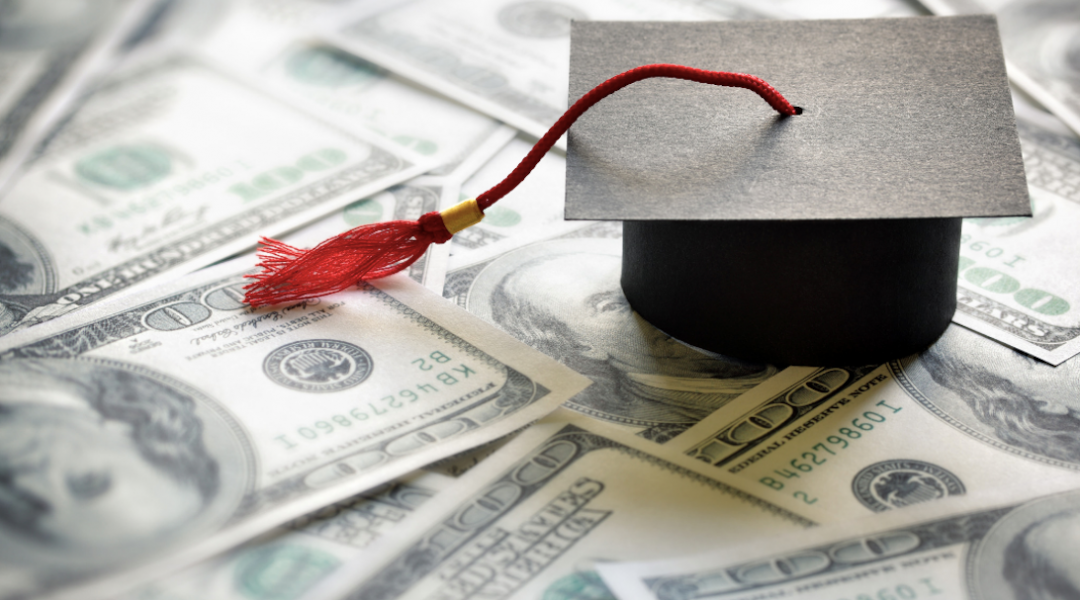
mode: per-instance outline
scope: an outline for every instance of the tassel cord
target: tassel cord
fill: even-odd
[[[680,65],[664,64],[651,64],[631,69],[608,79],[585,94],[574,103],[533,147],[525,157],[505,179],[478,196],[476,200],[481,210],[485,210],[520,184],[558,140],[582,114],[602,99],[635,82],[650,78],[659,77],[679,79],[720,86],[745,88],[756,93],[781,115],[790,116],[801,113],[800,109],[793,106],[772,86],[758,77],[746,74],[704,70]]]

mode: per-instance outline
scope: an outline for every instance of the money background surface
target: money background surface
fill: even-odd
[[[955,324],[925,353],[873,368],[820,368],[780,391],[769,388],[751,391],[671,441],[668,445],[755,484],[765,500],[787,495],[804,500],[810,517],[823,522],[831,515],[865,515],[955,495],[988,495],[1000,489],[1051,490],[1080,483],[1080,422],[1076,390],[1080,388],[1080,363],[1074,360],[1055,368]]]
[[[401,525],[413,512],[448,486],[452,480],[446,477],[428,473],[408,477],[378,489],[316,511],[237,548],[158,582],[145,585],[123,596],[124,600],[200,600],[211,597],[218,600],[252,598],[296,598],[321,582],[349,561],[378,558],[369,554],[369,548],[386,533]]]
[[[45,326],[50,337],[12,336],[0,353],[0,384],[5,390],[1,454],[8,497],[35,497],[35,511],[18,502],[4,505],[0,517],[0,581],[8,596],[64,586],[89,577],[111,576],[93,588],[71,592],[80,597],[106,596],[156,573],[160,565],[125,574],[115,574],[170,550],[169,569],[207,556],[320,507],[515,430],[546,413],[588,383],[583,378],[492,330],[477,329],[478,322],[402,276],[379,283],[384,287],[345,293],[323,301],[255,312],[242,305],[237,265],[229,262],[155,291],[100,312],[92,323],[79,323],[74,314]],[[66,473],[66,486],[46,485]]]
[[[454,2],[423,0],[375,14],[343,28],[335,26],[327,35],[347,49],[534,136],[541,137],[567,107],[569,51],[569,20],[690,20],[763,18],[763,14],[733,2],[699,2],[679,0],[651,0],[647,1],[605,0],[581,4],[554,2],[520,2],[504,0],[460,1]]]
[[[746,539],[810,526],[800,515],[759,500],[738,487],[700,476],[693,462],[660,453],[662,448],[582,415],[561,410],[526,431],[478,467],[472,469],[401,528],[384,537],[373,551],[383,555],[382,561],[350,564],[307,598],[412,598],[436,596],[453,598],[606,597],[606,591],[595,573],[595,564],[624,557],[664,555],[711,547],[717,540]]]
[[[419,174],[430,165],[404,149],[383,146],[339,130],[245,84],[243,79],[190,56],[151,62],[104,87],[51,142],[48,151],[5,197],[0,209],[6,254],[0,326],[4,332],[44,321],[174,270],[191,270],[255,245],[258,237],[286,231],[362,197]]]
[[[894,468],[900,479],[914,485],[886,487],[895,493],[891,497],[886,494],[878,502],[890,506],[917,499],[927,500],[948,487],[949,481],[939,470],[925,467],[925,464],[948,471],[966,485],[964,495],[907,508],[903,511],[891,509],[876,515],[876,519],[890,519],[907,511],[949,505],[950,500],[973,500],[986,494],[987,484],[996,481],[1001,486],[993,492],[1023,486],[1026,479],[1045,476],[1055,480],[1049,483],[1069,482],[1075,470],[1075,455],[1066,450],[1062,456],[1047,456],[1046,453],[1054,445],[1036,433],[1033,449],[1020,445],[1018,439],[1007,439],[990,426],[973,417],[964,400],[952,388],[966,386],[974,389],[993,389],[996,383],[979,383],[985,381],[983,371],[974,371],[973,380],[957,379],[952,387],[937,384],[931,372],[918,363],[901,364],[899,372],[890,368],[875,373],[871,370],[877,365],[818,371],[804,368],[788,368],[762,383],[753,393],[780,393],[801,386],[814,400],[796,408],[797,417],[791,420],[778,419],[776,413],[757,414],[749,420],[758,430],[751,430],[762,435],[762,444],[748,451],[751,455],[775,442],[775,434],[778,428],[788,433],[832,406],[840,398],[851,391],[850,384],[866,375],[876,376],[886,372],[892,377],[887,383],[897,395],[894,397],[905,402],[904,411],[921,411],[925,414],[916,420],[921,426],[906,428],[902,435],[879,448],[876,443],[869,446],[855,446],[852,440],[851,452],[866,453],[859,457],[865,465],[859,469],[854,468],[854,463],[841,461],[832,456],[827,458],[835,462],[826,465],[813,465],[818,470],[808,473],[788,463],[777,465],[789,473],[798,473],[800,478],[785,478],[776,474],[770,476],[791,486],[791,482],[813,479],[813,486],[831,487],[828,493],[844,499],[850,510],[829,512],[826,517],[848,518],[858,514],[871,514],[872,509],[854,502],[850,486],[857,473],[875,465],[879,466],[866,472],[871,483],[889,475],[884,469]],[[333,42],[319,36],[309,36],[302,33],[302,28],[324,13],[332,13],[339,9],[360,10],[372,13],[382,9],[395,9],[389,4],[350,7],[351,2],[284,2],[279,0],[261,2],[230,2],[232,20],[218,27],[215,42],[207,46],[217,57],[229,61],[252,78],[274,87],[274,92],[314,110],[326,120],[343,130],[352,131],[354,127],[375,129],[379,139],[390,140],[390,150],[397,144],[407,149],[422,150],[431,147],[428,141],[438,148],[426,157],[442,160],[442,153],[457,141],[462,148],[473,147],[462,133],[470,129],[464,121],[477,125],[476,131],[485,130],[487,118],[466,117],[468,110],[460,113],[447,109],[444,114],[442,101],[429,103],[425,99],[435,97],[422,95],[418,87],[411,88],[412,95],[395,86],[402,81],[401,77],[357,62],[353,56],[337,54],[330,58],[319,52],[308,53],[317,75],[325,75],[333,85],[326,85],[316,76],[316,83],[302,82],[291,75],[287,67],[292,56],[303,56],[305,51],[342,52]],[[1002,252],[1011,251],[1032,261],[1014,263],[1027,269],[1023,277],[1015,277],[1025,288],[1033,287],[1054,295],[1074,306],[1077,306],[1071,291],[1061,292],[1075,283],[1070,261],[1071,221],[1061,215],[1069,215],[1071,201],[1061,199],[1070,197],[1070,186],[1075,184],[1071,166],[1075,162],[1070,144],[1027,128],[1021,122],[1021,133],[1028,156],[1027,166],[1036,203],[1037,216],[1027,224],[985,221],[965,223],[965,231],[972,235],[971,244],[988,243],[977,250],[967,247],[965,256],[977,261],[961,274],[961,290],[981,294],[979,306],[990,306],[998,325],[989,325],[980,330],[998,340],[1022,348],[1023,339],[1010,339],[1007,328],[1001,325],[1002,317],[1015,326],[1021,319],[1044,318],[1024,311],[1025,307],[1014,302],[1010,293],[975,288],[990,281],[990,277],[976,276],[976,282],[968,281],[970,268],[995,267],[978,261],[996,257],[984,256],[987,251],[1000,247]],[[614,389],[630,388],[631,394],[607,399],[614,408],[603,406],[604,410],[594,410],[590,414],[617,421],[635,420],[631,429],[643,433],[654,441],[662,441],[684,431],[698,418],[684,418],[678,422],[654,418],[641,418],[637,412],[642,406],[656,408],[656,378],[640,377],[635,379],[624,375],[627,371],[616,372]],[[480,253],[489,251],[488,247],[475,250],[476,256],[469,254],[474,250],[458,243],[456,250],[463,265],[480,267],[476,272],[459,271],[458,285],[470,288],[483,271],[483,256],[492,260],[485,266],[492,265],[504,252],[508,257],[514,249],[524,248],[531,243],[541,244],[545,228],[532,226],[541,219],[531,219],[534,214],[515,209],[515,202],[521,202],[526,196],[512,196],[495,207],[507,206],[523,218],[512,227],[494,225],[493,220],[475,231],[509,234],[505,241],[492,245],[505,249],[485,256]],[[857,6],[848,3],[805,3],[777,2],[754,7],[770,15],[792,10],[810,18],[903,14],[904,7],[890,2],[859,3]],[[333,213],[309,231],[315,232],[319,226],[327,227],[327,233],[340,231],[337,229],[345,219],[364,220],[376,214],[375,204],[380,208],[384,219],[391,211],[391,205],[398,206],[402,200],[412,211],[418,204],[407,199],[429,194],[408,194],[408,197],[395,195],[395,190],[377,194],[367,201],[350,198],[348,207]],[[1069,344],[1061,344],[1052,350],[1045,347],[1028,348],[1027,351],[1045,361],[1059,363],[1062,375],[1048,376],[1041,387],[1037,384],[1034,389],[1043,391],[1080,391],[1080,385],[1071,374],[1074,369],[1066,359],[1075,352]],[[571,232],[580,227],[557,224],[552,227],[561,231],[561,239],[552,241],[582,240],[604,241],[609,238],[617,241],[618,226],[605,223],[592,230],[587,225],[576,234]],[[840,415],[835,411],[747,469],[762,467],[810,437],[829,428]],[[24,228],[6,227],[0,223],[2,239],[11,241],[12,251],[20,256],[32,256],[36,252],[33,237],[27,236]],[[590,346],[587,352],[585,346],[574,342],[580,335],[562,335],[562,340],[567,343],[553,343],[548,353],[565,360],[574,355],[599,353],[599,349]],[[573,595],[571,592],[605,592],[595,586],[591,575],[567,578],[567,587],[552,590],[563,595]],[[741,399],[725,400],[717,414],[734,420],[737,425],[755,406],[740,404]],[[1032,402],[1035,409],[1032,414],[1053,412],[1065,417],[1064,431],[1075,430],[1075,425],[1068,422],[1076,415],[1067,411],[1063,413],[1060,404],[1051,408],[1050,401]],[[562,199],[548,190],[547,197],[537,196],[537,201],[545,204],[528,205],[541,217],[544,210],[561,211]],[[582,256],[589,253],[617,258],[617,251],[612,251],[610,244],[602,248],[571,247],[562,253],[568,255]],[[496,59],[533,60],[536,57],[526,53],[513,54],[502,47],[488,52]],[[408,106],[405,116],[397,115],[382,122],[367,109],[387,111]],[[100,481],[88,476],[76,480],[84,494],[100,488]],[[1076,324],[1068,320],[1069,312],[1051,316],[1060,320],[1048,322],[1059,328],[1071,330]],[[911,387],[896,392],[897,379],[895,373],[904,372]],[[329,20],[329,27],[337,32],[343,25],[366,18]],[[880,461],[875,453],[887,454],[886,450],[905,449],[904,457],[897,459],[884,456]],[[466,305],[471,292],[448,290],[447,293]],[[726,15],[738,19],[741,13],[729,3],[711,3],[715,7],[732,9]],[[707,414],[693,401],[683,402],[680,410]],[[821,476],[838,463],[843,462],[844,476]],[[243,14],[248,11],[257,15],[266,24],[249,30],[250,14]],[[1009,398],[1030,395],[1010,388],[1000,388],[1001,395]],[[490,313],[491,300],[484,300],[481,293],[472,296],[478,300],[477,306],[488,305],[479,312]],[[881,433],[894,435],[892,430],[876,429],[869,432],[858,430],[868,438]],[[801,501],[790,494],[780,498],[778,493],[776,502],[792,502],[794,507]],[[491,26],[491,21],[477,21],[469,24],[480,29]],[[968,323],[972,328],[995,322],[978,319]],[[752,484],[763,488],[761,494],[773,493],[757,480],[747,479]],[[995,481],[993,475],[1000,463],[1006,465],[1001,475]],[[542,256],[559,256],[558,250],[537,251]],[[978,485],[972,486],[968,474],[979,473]],[[657,534],[654,537],[677,547],[676,541]],[[542,21],[531,26],[540,29],[551,25],[551,20]],[[662,446],[650,445],[666,450],[677,449],[674,441]],[[562,155],[555,153],[545,159],[548,162],[558,162]],[[940,357],[939,364],[951,365],[948,353]],[[1024,371],[1012,367],[1001,371],[1007,375]],[[985,302],[988,299],[998,298],[1004,308]],[[588,574],[592,563],[586,560],[581,571]],[[714,545],[729,544],[729,539],[711,540]],[[479,192],[495,181],[477,183]],[[610,365],[618,362],[609,354],[607,359],[600,361]],[[239,565],[242,561],[223,559],[223,564]],[[544,187],[552,188],[562,183],[545,181]],[[267,560],[281,558],[278,554],[261,555]],[[446,248],[439,248],[426,259],[431,260]],[[435,23],[440,27],[450,27],[450,20]],[[1009,478],[1010,473],[1025,471],[1021,477]],[[590,7],[583,4],[570,7],[585,11]],[[278,588],[283,595],[293,589],[287,586]],[[582,288],[578,285],[564,285],[575,292]],[[360,115],[360,119],[350,122],[348,114]],[[303,578],[298,576],[292,582],[298,587]],[[648,2],[638,4],[647,7],[662,3]],[[338,42],[344,35],[339,34],[329,36]],[[897,489],[911,489],[905,494],[896,494]],[[396,191],[409,189],[412,180]],[[456,157],[443,170],[450,171]],[[661,397],[661,411],[668,410]],[[223,542],[217,550],[222,550],[230,544]],[[1021,317],[1014,317],[1010,311],[1021,312]],[[623,339],[639,339],[639,333]],[[827,456],[819,450],[818,461]],[[433,115],[448,115],[447,118],[431,118]],[[535,2],[519,2],[514,4],[544,4]],[[636,470],[627,477],[636,477],[640,475]],[[607,258],[595,259],[597,262],[610,262]],[[442,3],[453,11],[453,3]],[[496,181],[506,173],[495,173]],[[808,464],[805,458],[797,461],[798,464]],[[665,506],[657,507],[655,513],[665,510]],[[461,239],[468,241],[468,229]],[[509,257],[503,265],[514,264]],[[875,393],[877,385],[865,393]],[[817,506],[824,507],[824,500],[819,500]],[[575,399],[584,405],[585,397]],[[304,236],[304,229],[293,234]],[[618,306],[610,301],[603,306]],[[205,417],[209,423],[214,421],[212,416]],[[873,525],[858,525],[865,530]],[[543,18],[545,12],[533,12]],[[481,241],[488,241],[489,236],[482,236]],[[871,589],[871,593],[878,594],[878,588]],[[907,448],[913,449],[913,454],[907,454]],[[71,593],[77,597],[80,593],[78,590]],[[1038,269],[1029,268],[1037,262]],[[789,487],[786,492],[799,491]],[[517,139],[513,144],[526,143]],[[494,275],[497,269],[493,269],[488,275]],[[666,506],[677,506],[677,501]],[[1022,242],[1018,251],[1016,242]],[[190,535],[198,537],[199,531]],[[461,116],[460,122],[453,115]]]
[[[74,105],[80,94],[92,86],[122,54],[122,43],[153,14],[154,4],[151,0],[106,0],[97,2],[54,0],[23,1],[5,3],[3,18],[0,22],[0,171],[0,193],[5,191],[25,160],[49,131]]]
[[[1074,598],[1080,591],[1080,572],[1074,556],[1080,541],[1076,490],[1041,497],[1025,502],[976,506],[966,501],[945,502],[922,510],[905,511],[871,521],[864,519],[774,539],[771,544],[759,543],[734,547],[706,555],[649,563],[602,564],[598,569],[620,600],[689,600],[693,598],[757,598],[776,597],[818,599],[847,598],[927,598],[1015,600],[1030,598]]]

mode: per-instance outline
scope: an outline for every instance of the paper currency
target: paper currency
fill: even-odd
[[[420,0],[370,16],[329,35],[341,46],[416,82],[444,94],[534,136],[541,137],[567,107],[569,55],[569,23],[571,19],[616,20],[702,20],[763,18],[764,14],[732,2],[681,0],[604,0],[574,4],[551,1],[489,0]]]
[[[1080,352],[1080,266],[1072,258],[1080,249],[1075,233],[1080,223],[1080,140],[1049,130],[1023,118],[1017,119],[1034,215],[1029,218],[966,219],[963,226],[958,291],[958,309],[954,317],[955,321],[1056,366]]]
[[[302,515],[518,429],[545,414],[587,385],[587,380],[487,326],[401,275],[379,281],[378,286],[279,309],[251,311],[242,302],[240,264],[226,263],[169,284],[5,338],[0,359],[0,598],[18,597],[60,588],[79,598],[112,597],[122,589],[209,556]],[[92,587],[69,588],[92,579]]]
[[[541,230],[563,220],[563,208],[565,196],[565,156],[557,151],[549,151],[525,180],[508,195],[486,210],[484,220],[478,224],[456,234],[453,239],[454,253],[472,250],[506,238],[520,236],[527,232]],[[500,182],[513,171],[533,146],[533,141],[518,136],[510,141],[481,168],[461,186],[462,197],[474,198]]]
[[[0,204],[0,333],[42,322],[138,284],[201,267],[255,245],[259,236],[279,234],[425,171],[430,165],[404,148],[383,145],[314,118],[251,87],[241,78],[193,57],[178,57],[149,63],[102,87],[53,141],[47,150]]]
[[[807,517],[826,522],[830,515],[865,515],[955,495],[983,495],[1002,489],[1046,490],[1080,485],[1080,406],[1076,392],[1080,378],[1080,363],[1073,360],[1055,368],[955,324],[923,354],[876,367],[815,369],[794,383],[780,389],[766,385],[737,399],[667,445],[756,485],[763,498],[773,501],[784,495],[805,502]]]
[[[1065,122],[1073,131],[1080,132],[1080,5],[1071,0],[921,0],[933,13],[941,15],[992,13],[997,15],[1010,79],[1017,85]]]
[[[689,347],[656,329],[632,311],[621,290],[621,224],[598,222],[585,225],[565,225],[534,232],[530,238],[506,240],[460,256],[452,256],[443,294],[467,310],[592,379],[596,384],[572,399],[567,406],[592,417],[623,425],[661,444],[741,394],[778,373],[778,367],[738,361]]]
[[[350,563],[307,597],[379,600],[438,597],[448,599],[558,598],[567,597],[603,598],[610,596],[594,570],[598,562],[691,553],[727,543],[796,530],[812,524],[799,515],[763,501],[740,488],[701,476],[694,461],[657,454],[660,447],[580,415],[562,411],[520,434],[515,440],[461,478],[434,502],[423,507],[402,527],[388,534],[374,550],[383,560]]]
[[[444,97],[433,94],[412,84],[361,58],[351,55],[329,43],[313,43],[309,41],[289,44],[279,50],[258,72],[259,79],[275,90],[308,101],[313,111],[342,124],[354,124],[431,158],[438,166],[431,174],[446,175],[480,145],[504,126],[490,118]]]
[[[141,587],[123,596],[121,600],[246,600],[254,597],[275,599],[296,598],[323,581],[344,564],[352,561],[378,558],[370,554],[370,547],[381,537],[399,526],[416,510],[453,481],[447,477],[429,473],[390,484],[385,490],[379,490],[321,509],[225,554],[164,579]]]
[[[956,502],[947,504],[948,510],[901,511],[887,518],[857,520],[834,526],[827,526],[747,546],[733,546],[707,555],[649,563],[601,564],[598,569],[620,600],[688,600],[700,598],[735,599],[789,598],[811,600],[911,600],[924,598],[998,600],[1063,599],[1080,597],[1080,514],[1077,510],[1080,492],[1071,491],[1022,503],[971,510]]]
[[[5,190],[22,163],[56,122],[64,116],[78,98],[113,61],[125,37],[138,28],[151,11],[154,2],[147,0],[18,0],[4,3],[0,27],[0,191]]]

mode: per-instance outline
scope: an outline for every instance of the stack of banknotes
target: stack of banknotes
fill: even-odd
[[[0,597],[152,600],[242,599],[655,600],[798,598],[832,600],[1080,598],[1080,114],[1080,4],[1070,0],[494,0],[10,0],[0,6]],[[978,12],[997,13],[1011,80],[1034,217],[967,220],[963,227],[956,317],[942,338],[924,353],[883,364],[810,367],[746,363],[683,345],[635,315],[620,291],[621,224],[563,221],[565,152],[557,146],[515,192],[490,209],[482,223],[433,248],[405,272],[317,300],[255,310],[243,303],[261,235],[305,248],[359,225],[418,216],[476,195],[503,179],[566,107],[570,21],[921,17]]]

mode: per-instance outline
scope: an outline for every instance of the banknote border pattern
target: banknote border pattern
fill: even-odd
[[[893,560],[905,554],[928,551],[980,540],[999,522],[1019,506],[1011,506],[925,522],[864,537],[852,537],[738,565],[698,573],[644,578],[643,582],[658,600],[687,600],[705,597],[719,598],[729,594],[744,594],[758,589],[791,584],[801,579],[841,573],[855,569],[873,568],[874,564]],[[750,567],[771,563],[780,563],[797,556],[816,556],[828,562],[826,567],[807,573],[799,574],[781,583],[776,581],[749,585],[735,589],[702,592],[703,582],[716,579],[719,572],[724,582],[739,582],[738,573]],[[866,544],[866,540],[881,536],[896,536],[905,534],[917,540],[918,544],[894,553],[883,552],[871,559],[842,564],[835,558],[840,547],[858,544]],[[957,560],[965,559],[962,552]],[[884,549],[891,546],[878,544]]]
[[[424,539],[414,544],[391,563],[383,567],[378,574],[348,596],[348,600],[387,600],[402,595],[415,583],[435,570],[443,559],[455,553],[470,541],[481,535],[499,516],[494,516],[484,520],[480,526],[470,531],[463,531],[456,518],[475,504],[481,503],[490,492],[508,485],[516,486],[520,492],[513,501],[500,506],[500,515],[508,513],[544,486],[545,482],[594,450],[611,449],[628,455],[635,459],[668,469],[693,481],[731,495],[756,507],[804,527],[815,526],[814,522],[728,485],[577,426],[568,424],[539,444],[530,452],[505,470],[502,475],[477,492],[452,515],[430,529]],[[549,449],[564,443],[574,444],[575,452],[561,463],[551,466],[556,459],[545,455],[542,460],[536,460]],[[535,464],[548,471],[544,476],[529,483],[516,480],[518,476],[525,468]]]
[[[471,431],[492,420],[478,421],[465,414],[481,406],[494,406],[501,412],[493,419],[500,419],[550,394],[550,390],[481,350],[385,292],[365,283],[362,289],[425,330],[460,350],[492,367],[505,369],[507,379],[501,388],[482,394],[462,408],[448,412],[440,419],[401,429],[397,435],[338,457],[333,461],[308,470],[248,495],[234,514],[230,523],[247,517],[264,507],[312,490],[305,480],[312,472],[330,467],[346,459],[365,453],[380,452],[388,456],[384,449],[393,442],[413,434],[418,430],[459,418]],[[21,358],[73,358],[100,347],[140,334],[148,329],[144,322],[145,316],[163,307],[182,302],[201,303],[208,292],[244,282],[239,275],[213,281],[81,326],[70,329],[0,354],[0,361]]]

